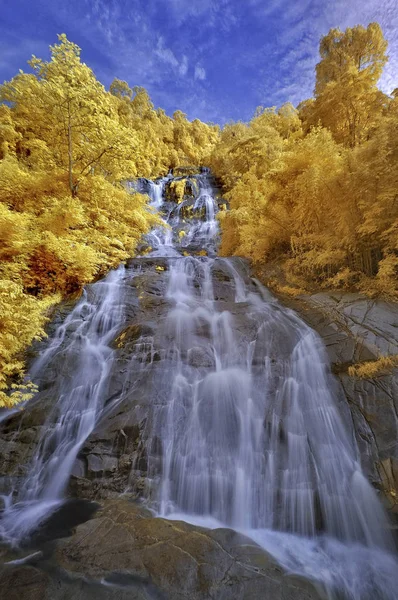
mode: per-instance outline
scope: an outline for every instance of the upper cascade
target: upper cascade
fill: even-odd
[[[150,196],[152,207],[160,212],[165,226],[156,228],[146,236],[147,245],[141,245],[141,251],[152,256],[166,257],[175,256],[198,255],[216,257],[219,240],[219,228],[216,216],[220,208],[225,208],[225,201],[218,197],[214,179],[208,169],[202,168],[199,173],[180,176],[168,175],[155,181],[143,179],[138,181],[137,188]]]

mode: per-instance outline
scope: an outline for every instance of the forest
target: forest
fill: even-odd
[[[264,277],[277,273],[280,289],[294,293],[319,288],[354,289],[368,294],[398,297],[398,89],[386,96],[377,86],[387,59],[387,43],[378,23],[342,30],[332,29],[320,42],[320,60],[316,67],[314,96],[295,107],[288,103],[279,108],[258,107],[250,123],[229,123],[223,127],[189,119],[179,110],[171,116],[154,107],[146,90],[115,79],[107,91],[88,66],[81,61],[80,48],[62,34],[51,49],[51,59],[47,62],[34,56],[29,62],[31,73],[21,72],[0,87],[0,406],[9,406],[32,396],[35,387],[23,380],[25,348],[43,336],[50,309],[63,298],[79,294],[84,286],[134,254],[141,237],[160,221],[148,206],[147,196],[132,191],[126,183],[138,177],[158,177],[182,165],[208,165],[221,184],[230,209],[219,213],[222,234],[221,255],[247,256]]]

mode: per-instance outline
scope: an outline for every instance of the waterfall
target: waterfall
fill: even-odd
[[[69,479],[74,462],[81,447],[94,428],[100,415],[107,396],[110,370],[114,353],[110,345],[114,338],[115,330],[123,318],[123,291],[124,266],[112,272],[104,279],[90,286],[90,300],[87,289],[81,300],[59,328],[47,348],[38,358],[29,372],[33,380],[45,369],[61,361],[58,378],[53,391],[56,401],[51,411],[23,485],[19,492],[15,503],[11,503],[11,497],[5,500],[6,507],[0,522],[0,536],[12,544],[21,540],[33,530],[41,520],[62,503],[64,491]]]
[[[143,345],[138,341],[130,368],[130,379],[136,368],[147,369],[156,389],[161,389],[165,402],[154,398],[142,437],[148,464],[146,502],[162,517],[189,521],[208,527],[231,527],[249,536],[268,551],[289,571],[321,583],[330,599],[359,600],[396,600],[397,564],[384,513],[375,492],[362,473],[351,424],[337,381],[333,377],[322,341],[294,312],[281,306],[261,284],[244,276],[240,259],[215,258],[218,240],[217,203],[207,170],[194,177],[194,198],[186,198],[179,206],[165,199],[165,188],[170,177],[148,183],[152,207],[160,211],[164,224],[147,235],[148,257],[164,257],[168,278],[166,299],[170,307],[158,326],[157,339],[163,342],[162,368],[148,367],[142,359]],[[9,500],[0,524],[0,532],[7,541],[18,541],[60,503],[78,452],[100,419],[108,398],[110,369],[115,356],[111,343],[123,322],[127,272],[123,266],[89,288],[31,368],[33,382],[52,362],[63,361],[56,387],[56,400],[25,481],[14,503]],[[233,283],[234,297],[229,301],[219,301],[215,292],[216,271],[222,269],[223,277]]]
[[[168,179],[166,176],[166,178],[162,178],[156,182],[152,181],[149,182],[150,188],[149,193],[151,200],[151,205],[155,208],[160,208],[163,201],[163,196],[165,184]]]
[[[278,559],[289,570],[323,583],[331,599],[338,591],[355,600],[396,598],[397,568],[387,522],[374,490],[363,475],[349,419],[321,339],[293,312],[283,307],[257,282],[249,288],[231,259],[221,259],[235,284],[235,304],[232,311],[215,300],[212,283],[215,260],[211,257],[186,256],[170,260],[167,297],[173,303],[163,327],[168,340],[167,369],[153,374],[169,397],[166,404],[156,404],[146,443],[149,460],[149,480],[158,479],[157,494],[149,493],[159,515],[209,526],[230,526],[250,536]],[[205,209],[204,220],[193,219],[185,240],[211,254],[218,227],[216,219],[217,206],[206,174],[199,179],[200,189],[193,210]],[[243,336],[238,324],[241,314],[251,324],[250,335]],[[151,454],[159,439],[162,445],[162,469],[159,475],[158,453]],[[195,368],[195,355],[200,356],[199,366]],[[376,574],[377,570],[383,573],[383,582]]]

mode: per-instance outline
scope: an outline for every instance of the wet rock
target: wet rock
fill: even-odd
[[[122,329],[120,333],[117,336],[114,341],[114,346],[117,348],[121,348],[133,344],[139,340],[140,338],[153,336],[154,331],[154,327],[147,324],[140,324],[136,323]]]
[[[103,600],[164,600],[158,595],[150,595],[146,592],[149,585],[129,587],[116,585],[112,582],[90,581],[83,577],[73,578],[63,571],[55,569],[51,571],[51,576],[47,573],[33,567],[20,567],[0,578],[0,585],[3,585],[3,591],[0,591],[0,600]],[[22,584],[16,586],[15,591],[10,589],[16,580]],[[12,576],[13,581],[9,582]]]
[[[171,214],[173,216],[178,216],[182,219],[188,219],[194,217],[194,215],[197,219],[199,215],[194,211],[195,199],[191,197],[187,197],[177,206],[179,207],[174,208]]]
[[[230,273],[224,272],[226,271],[216,266],[212,269],[213,279],[213,291],[215,300],[217,301],[221,300],[229,302],[234,302],[235,296],[235,288],[233,279]]]
[[[295,301],[291,301],[292,306],[299,310],[301,316],[320,333],[326,344],[333,363],[355,363],[375,359],[382,355],[398,354],[398,304],[363,297],[359,294],[353,294],[338,292],[328,293],[324,292],[310,296],[304,296]]]
[[[211,598],[219,600],[241,599],[250,600],[318,600],[319,596],[312,585],[286,576],[267,554],[252,541],[228,529],[208,530],[181,522],[153,518],[148,511],[126,500],[105,501],[102,509],[90,520],[78,526],[72,536],[58,541],[51,560],[38,561],[36,565],[8,569],[2,573],[0,599],[9,599],[15,585],[18,592],[18,600],[37,598],[46,600],[106,598],[131,599],[137,598],[179,600],[207,600]],[[99,582],[104,582],[115,587],[101,586]],[[24,582],[21,587],[16,581]]]
[[[229,530],[208,531],[182,522],[174,522],[151,518],[148,512],[128,502],[119,500],[106,503],[98,517],[78,527],[74,536],[61,545],[57,552],[57,560],[65,570],[83,572],[88,576],[98,578],[115,571],[121,571],[148,579],[168,600],[179,599],[206,600],[210,598],[224,599],[231,598],[254,599],[261,598],[273,600],[293,598],[310,600],[318,597],[309,584],[295,582],[284,576],[282,571],[262,550],[249,540]]]
[[[398,517],[398,479],[397,475],[398,453],[398,370],[396,369],[392,375],[380,377],[373,379],[357,379],[344,374],[340,375],[345,394],[351,408],[356,435],[361,452],[361,461],[366,470],[368,476],[374,485],[384,491],[387,501],[387,507],[393,511]]]
[[[189,349],[187,359],[188,364],[195,367],[203,367],[214,368],[214,356],[209,353],[208,349],[198,346]]]
[[[0,458],[1,472],[8,474],[14,473],[16,468],[23,466],[25,460],[29,455],[31,449],[30,445],[27,445],[21,442],[11,440],[1,439],[0,442]]]
[[[103,498],[112,497],[125,491],[136,484],[135,478],[141,477],[142,469],[145,469],[144,450],[140,447],[141,430],[143,426],[142,419],[138,410],[141,394],[144,394],[149,403],[150,392],[143,376],[141,393],[137,388],[133,393],[128,393],[124,395],[120,392],[115,400],[96,428],[86,440],[75,463],[69,486],[69,493],[74,496],[95,500]],[[140,466],[131,483],[131,472],[135,461]],[[132,374],[136,387],[139,388],[139,379]],[[148,410],[144,409],[143,414],[147,414]]]
[[[118,462],[116,457],[93,454],[87,455],[87,469],[89,473],[93,475],[100,474],[112,474],[117,470],[118,466]]]
[[[187,165],[189,166],[181,166],[173,168],[172,172],[174,177],[186,177],[198,174],[202,172],[201,167],[192,165]]]
[[[30,549],[40,548],[44,545],[57,539],[70,536],[76,527],[92,518],[100,507],[98,503],[92,502],[85,499],[70,499],[65,502],[54,512],[46,519],[38,524],[37,529],[32,531],[30,536],[24,540],[22,547]]]
[[[4,420],[2,424],[2,429],[0,437],[0,493],[8,493],[13,485],[18,487],[19,481],[27,472],[30,458],[33,454],[43,429],[43,425],[39,426],[38,425],[30,426],[34,423],[45,423],[46,408],[47,404],[43,402],[39,410],[40,403],[36,404],[32,407],[32,414],[27,410],[19,412]]]
[[[141,268],[146,270],[151,268],[155,268],[158,266],[163,267],[164,271],[168,269],[169,261],[170,259],[162,257],[151,257],[146,257],[134,258],[126,260],[126,267],[129,269]]]
[[[162,277],[165,267],[162,265],[156,265],[154,269],[149,272],[148,271],[142,275],[137,276],[132,280],[131,285],[137,289],[139,294],[150,294],[163,297],[166,291],[165,289],[166,285],[165,276]]]
[[[361,295],[338,292],[324,292],[311,296],[304,296],[294,300],[285,298],[281,300],[296,310],[304,320],[320,334],[326,346],[333,368],[341,383],[350,409],[362,465],[367,476],[376,488],[382,490],[387,508],[398,516],[398,479],[397,474],[398,452],[398,368],[391,372],[372,379],[361,379],[349,376],[348,369],[350,365],[376,359],[383,355],[398,355],[398,304],[377,299],[370,299]]]
[[[140,193],[149,195],[150,194],[152,182],[149,180],[145,178],[137,178],[133,183],[133,189],[134,189]]]
[[[46,598],[46,592],[50,584],[50,577],[42,571],[33,567],[27,566],[24,567],[4,569],[2,573],[0,571],[0,600],[42,600]]]

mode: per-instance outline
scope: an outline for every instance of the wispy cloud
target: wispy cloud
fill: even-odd
[[[164,48],[164,41],[161,36],[158,41],[157,49],[156,49],[155,53],[163,62],[167,63],[175,68],[179,68],[179,62],[170,48]]]
[[[10,79],[21,69],[25,71],[29,69],[27,62],[32,56],[34,54],[38,56],[45,57],[49,54],[48,45],[33,38],[27,38],[19,41],[15,35],[15,45],[8,42],[0,35],[0,71],[3,75],[0,79],[0,84],[3,80]]]
[[[182,58],[182,59],[179,66],[179,72],[181,76],[185,76],[187,74],[188,70],[188,59],[186,55],[185,54]]]
[[[195,67],[194,75],[195,79],[200,80],[205,80],[206,78],[206,72],[204,68],[197,65]]]

